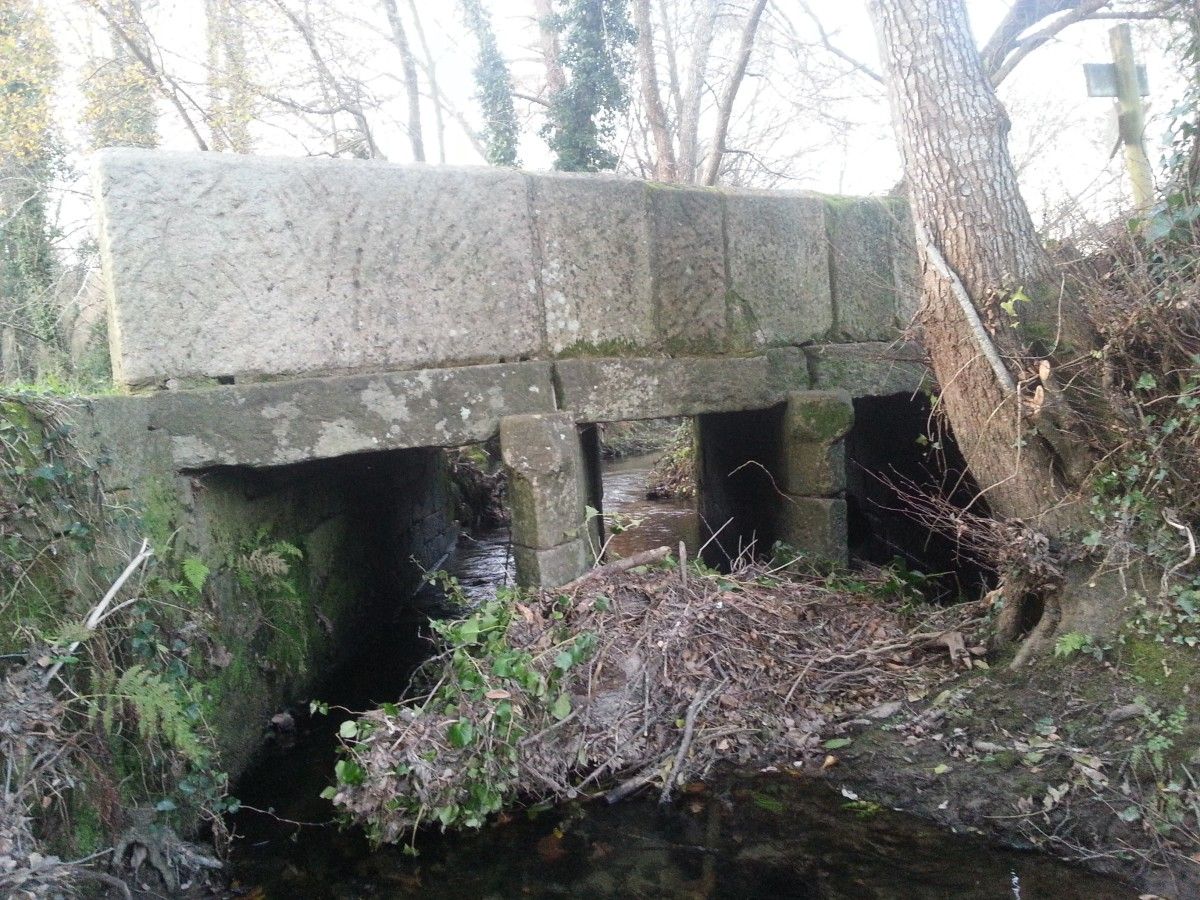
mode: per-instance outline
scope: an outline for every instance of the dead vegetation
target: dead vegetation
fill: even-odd
[[[980,602],[942,609],[923,606],[885,571],[872,569],[839,582],[743,560],[731,576],[668,560],[666,567],[585,579],[568,591],[502,599],[440,629],[443,647],[401,704],[373,711],[341,726],[347,753],[338,766],[339,785],[328,793],[348,817],[363,822],[375,841],[399,841],[423,822],[473,826],[516,797],[538,800],[605,794],[612,800],[649,786],[666,800],[680,785],[705,776],[717,762],[744,764],[776,759],[796,768],[832,766],[849,720],[889,714],[947,674],[950,662],[966,668],[983,648],[966,649],[983,621]]]

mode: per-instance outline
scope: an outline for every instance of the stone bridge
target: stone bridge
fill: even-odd
[[[777,192],[674,187],[612,177],[525,173],[502,169],[401,166],[370,162],[115,150],[98,155],[94,173],[114,378],[127,396],[96,399],[90,408],[93,435],[121,459],[107,475],[111,486],[145,499],[150,477],[173,485],[191,509],[204,482],[234,484],[243,500],[312,463],[476,443],[498,435],[510,475],[518,574],[523,583],[560,584],[590,564],[584,506],[601,507],[595,423],[673,416],[697,416],[701,513],[732,544],[779,539],[838,560],[846,554],[845,470],[841,440],[852,424],[852,399],[914,392],[924,376],[919,354],[896,339],[913,314],[915,265],[903,206],[878,200]]]

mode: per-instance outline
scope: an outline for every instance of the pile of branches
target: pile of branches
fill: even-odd
[[[566,799],[605,793],[611,801],[652,785],[664,801],[682,784],[703,778],[716,763],[830,766],[828,751],[850,742],[835,736],[856,716],[897,712],[904,701],[947,675],[947,662],[971,666],[970,636],[984,623],[979,602],[944,608],[914,606],[915,597],[894,592],[894,581],[879,569],[856,574],[852,583],[797,575],[759,563],[745,563],[731,576],[667,560],[664,568],[589,576],[560,590],[500,599],[459,620],[438,625],[444,649],[424,670],[423,685],[401,701],[342,724],[343,756],[337,767],[338,784],[326,794],[377,842],[397,842],[426,822],[475,826],[513,800]]]

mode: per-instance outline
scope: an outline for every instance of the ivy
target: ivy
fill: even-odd
[[[462,13],[467,26],[478,42],[479,48],[473,73],[478,93],[477,98],[482,109],[485,125],[482,135],[485,144],[487,160],[490,164],[500,166],[518,166],[518,147],[519,131],[513,100],[513,84],[509,67],[500,52],[490,17],[481,4],[481,0],[461,0]]]
[[[617,116],[627,109],[629,101],[628,82],[632,73],[631,51],[638,34],[630,21],[626,0],[565,0],[551,23],[563,38],[561,62],[569,74],[568,84],[551,99],[548,122],[541,133],[556,156],[555,168],[564,171],[591,172],[616,169],[618,158],[611,148]]]

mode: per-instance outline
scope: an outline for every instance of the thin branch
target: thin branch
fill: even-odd
[[[826,51],[847,63],[854,69],[878,83],[883,84],[883,77],[872,68],[846,53],[832,43],[820,19],[812,10],[809,4],[803,0],[799,0],[799,4],[802,10],[812,22],[816,29],[821,42]]]
[[[290,22],[303,39],[323,84],[332,89],[339,101],[355,121],[361,137],[351,142],[348,147],[361,142],[366,142],[368,154],[373,158],[386,159],[374,140],[369,124],[360,104],[357,100],[347,95],[346,90],[330,69],[323,57],[309,26],[281,0],[274,0],[274,4]]]
[[[206,151],[210,149],[180,98],[181,94],[197,109],[202,109],[179,85],[177,81],[166,73],[152,58],[149,53],[123,26],[116,16],[99,0],[84,0],[84,2],[104,19],[110,27],[113,33],[127,48],[150,77],[160,92],[175,108],[196,142],[199,150]]]
[[[735,66],[727,82],[719,104],[713,142],[708,159],[702,183],[708,186],[715,185],[719,174],[724,147],[734,103],[743,78],[754,46],[757,29],[768,0],[757,0],[746,18],[741,36]]]

